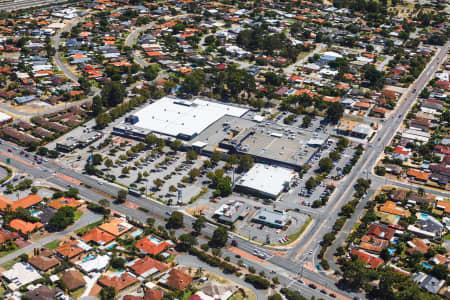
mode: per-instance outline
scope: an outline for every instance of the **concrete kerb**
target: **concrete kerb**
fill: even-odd
[[[244,236],[235,232],[231,233],[236,236],[253,244],[264,247],[264,249],[275,251],[286,251],[296,246],[299,242],[304,234],[308,232],[312,226],[310,225],[314,222],[314,218],[312,218],[312,221],[308,223],[308,225],[299,236],[297,239],[286,245],[278,246],[272,246],[266,245],[263,243],[256,241],[253,240],[246,236]],[[185,215],[191,217],[195,218],[195,216],[191,215],[184,210],[177,210],[179,211]],[[212,225],[216,226],[218,225],[214,222],[207,222]]]
[[[409,93],[411,89],[415,86],[420,77],[422,76],[422,72],[408,88],[407,90],[402,96],[398,103],[399,104],[401,104],[405,99]],[[441,52],[444,46],[439,50],[441,51],[437,51],[433,57],[429,62],[424,69],[424,70],[428,68],[434,61],[434,60]],[[402,122],[400,122],[396,129],[396,133],[398,131],[407,115],[405,114],[404,113],[401,119]],[[413,105],[417,100],[417,96],[416,98],[409,106],[407,111],[409,111]],[[391,144],[392,140],[395,136],[396,135],[392,135],[386,145]],[[380,158],[384,153],[384,151],[377,156],[376,161],[377,162],[378,162]],[[377,176],[374,172],[375,164],[371,170],[372,175]],[[425,85],[425,87],[430,82],[431,78],[430,76],[427,81]],[[400,109],[400,105],[398,105],[398,110]]]

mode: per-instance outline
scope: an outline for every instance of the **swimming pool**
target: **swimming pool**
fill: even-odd
[[[423,267],[427,268],[428,269],[432,269],[432,266],[425,262],[422,262]]]
[[[393,248],[387,248],[388,251],[390,255],[393,255],[395,253],[395,249]]]
[[[133,238],[134,237],[141,235],[139,234],[142,234],[143,231],[139,229],[139,230],[136,231],[130,234]]]
[[[107,249],[111,249],[115,247],[116,245],[116,243],[113,243],[109,245],[105,248]]]
[[[82,259],[84,261],[88,261],[95,258],[96,256],[91,254],[91,255],[88,256]]]
[[[427,214],[421,213],[420,212],[420,217],[424,220],[428,220],[429,216]]]
[[[392,243],[397,244],[398,244],[399,241],[398,238],[394,238],[392,241]]]
[[[161,243],[161,240],[158,240],[160,239],[153,237],[148,238],[151,240],[149,241],[151,241],[155,244],[157,244]]]

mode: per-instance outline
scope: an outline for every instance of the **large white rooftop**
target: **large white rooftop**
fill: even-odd
[[[77,262],[77,264],[84,272],[89,273],[93,271],[97,271],[105,269],[108,265],[111,258],[107,255],[100,255],[88,260],[84,260]]]
[[[268,196],[275,197],[283,190],[286,184],[290,182],[292,178],[296,175],[295,171],[286,168],[275,166],[271,166],[257,163],[244,175],[238,180],[237,184],[242,187],[257,191]]]
[[[11,282],[8,286],[11,290],[17,290],[22,286],[41,278],[40,273],[27,263],[23,262],[17,262],[12,268],[8,270],[3,272],[3,276]]]
[[[139,120],[135,126],[151,130],[153,132],[175,137],[180,135],[190,137],[197,135],[213,123],[225,115],[240,117],[246,113],[249,109],[209,101],[201,99],[196,99],[191,101],[170,97],[165,97],[147,106],[135,113]]]

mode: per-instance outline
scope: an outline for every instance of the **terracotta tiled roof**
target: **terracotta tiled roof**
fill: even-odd
[[[33,266],[39,270],[45,272],[54,267],[58,265],[61,262],[56,258],[49,258],[41,256],[33,256],[29,258],[28,262]]]
[[[16,201],[12,201],[2,196],[0,198],[0,209],[3,209],[2,210],[6,208],[8,204],[12,207],[11,208],[15,210],[19,207],[28,208],[41,202],[42,198],[38,195],[34,194],[32,194]]]
[[[103,277],[99,279],[99,283],[104,286],[113,287],[118,291],[119,291],[129,286],[134,284],[139,281],[136,277],[132,276],[127,272],[123,273],[119,275],[115,274],[110,276],[103,276]]]
[[[82,203],[74,198],[62,197],[60,198],[55,200],[49,203],[48,205],[53,208],[58,209],[64,206],[77,207],[79,207]]]
[[[72,258],[84,252],[84,250],[78,246],[78,241],[63,241],[56,250],[57,253],[64,257]]]
[[[418,238],[415,238],[410,242],[416,246],[411,248],[410,248],[407,250],[411,253],[413,253],[415,251],[417,251],[423,254],[427,253],[429,247],[422,239]]]
[[[382,259],[356,249],[352,249],[351,252],[352,255],[355,255],[361,260],[368,264],[370,268],[375,269],[377,268],[384,263],[384,260]]]
[[[388,241],[391,240],[395,233],[395,230],[392,228],[378,224],[371,224],[368,229],[367,233],[368,235],[372,235],[378,238],[388,240]]]
[[[174,289],[179,290],[184,290],[188,285],[192,283],[193,279],[189,276],[185,274],[181,271],[177,269],[172,269],[169,273],[169,277],[167,281],[166,285]]]
[[[380,252],[385,248],[386,248],[389,243],[388,241],[371,236],[366,235],[361,238],[361,242],[359,246],[359,248],[369,251],[374,252]]]
[[[423,172],[415,169],[409,169],[407,173],[408,176],[415,177],[417,179],[424,181],[428,180],[430,173]]]
[[[34,223],[28,222],[26,222],[20,219],[13,219],[8,226],[18,231],[24,233],[22,234],[27,234],[32,232],[37,229],[42,228],[44,225],[42,223],[38,222]]]
[[[119,236],[125,233],[130,230],[133,227],[125,221],[122,220],[118,218],[116,218],[107,223],[103,223],[103,224],[99,226],[100,229],[116,236]]]
[[[154,243],[148,238],[144,238],[140,240],[137,242],[136,247],[144,252],[145,252],[152,255],[156,255],[162,252],[167,248],[170,246],[164,241],[158,244]]]
[[[99,229],[97,228],[93,228],[93,229],[83,236],[80,238],[86,242],[88,242],[92,241],[100,245],[106,244],[114,240],[115,236]]]
[[[437,207],[443,209],[446,213],[450,213],[450,202],[438,201],[437,202]]]
[[[148,256],[145,257],[137,261],[132,265],[129,266],[132,271],[137,275],[141,275],[147,272],[152,269],[156,269],[160,272],[165,272],[168,268],[168,266],[163,263]]]
[[[11,232],[6,230],[2,230],[1,232],[0,230],[0,244],[2,244],[9,240],[14,240],[18,238],[19,236],[20,235],[16,232]]]
[[[145,293],[144,300],[161,300],[163,297],[163,291],[161,290],[147,290]]]
[[[404,209],[400,207],[397,207],[395,203],[391,201],[387,201],[384,205],[380,207],[380,211],[396,215],[403,216],[404,214]]]

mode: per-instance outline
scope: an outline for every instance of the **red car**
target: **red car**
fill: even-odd
[[[9,147],[8,152],[12,152],[12,148],[11,150]]]

